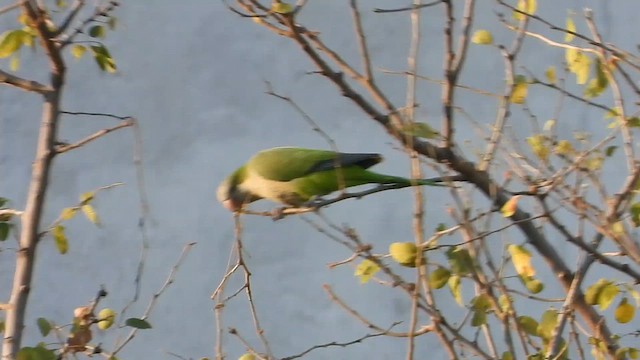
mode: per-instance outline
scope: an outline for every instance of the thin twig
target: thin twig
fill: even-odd
[[[188,254],[196,243],[194,242],[185,244],[176,262],[171,269],[165,281],[156,293],[154,293],[140,319],[146,320],[151,314],[160,297],[174,281],[178,270]],[[133,328],[123,342],[115,347],[115,349],[112,353],[113,357],[126,346],[135,336],[139,329]]]
[[[61,154],[71,150],[77,149],[112,132],[123,128],[132,126],[135,121],[133,118],[129,118],[124,120],[119,124],[110,128],[106,128],[98,131],[75,143],[66,145],[56,146],[56,154]]]
[[[414,4],[410,6],[401,8],[389,9],[385,9],[377,8],[373,9],[373,12],[378,13],[388,13],[399,12],[417,10],[428,7],[432,6],[437,5],[443,2],[442,0],[436,0],[429,3],[421,4],[418,5]]]
[[[354,344],[361,343],[365,340],[371,338],[382,336],[386,336],[388,332],[395,326],[400,323],[394,323],[386,330],[373,333],[366,334],[354,340],[349,341],[345,342],[339,342],[335,341],[328,343],[323,344],[315,345],[296,355],[288,356],[281,359],[282,360],[291,360],[304,357],[306,355],[315,350],[323,348],[336,347],[346,347]]]

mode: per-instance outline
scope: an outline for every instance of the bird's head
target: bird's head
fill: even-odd
[[[217,199],[224,207],[230,211],[235,212],[241,210],[244,205],[257,199],[253,195],[242,188],[242,183],[244,179],[244,167],[237,170],[223,181],[220,184],[217,189]]]

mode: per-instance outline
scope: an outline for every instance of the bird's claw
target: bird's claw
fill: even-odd
[[[277,207],[271,211],[271,216],[273,221],[275,221],[283,219],[285,215],[284,212],[285,209],[287,209],[287,207]]]

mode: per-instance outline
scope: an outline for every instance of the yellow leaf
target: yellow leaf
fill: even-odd
[[[528,14],[532,15],[535,14],[537,6],[537,1],[535,0],[518,0],[517,6],[516,8],[521,11]],[[527,16],[519,12],[515,11],[513,13],[513,18],[520,21],[525,19],[526,17]]]
[[[549,119],[551,120],[547,120],[544,125],[543,130],[548,132],[549,131],[555,126],[556,122],[554,119]]]
[[[575,24],[571,17],[567,17],[566,24],[566,29],[571,32],[576,32],[576,29]],[[568,33],[565,33],[564,41],[566,42],[570,42],[574,39],[575,35],[572,34],[567,32]]]
[[[624,224],[621,222],[623,221],[617,221],[611,225],[611,230],[615,236],[620,236],[625,234]]]
[[[66,254],[68,250],[68,241],[65,234],[65,227],[61,225],[58,225],[53,228],[52,233],[56,247],[60,253],[61,254]]]
[[[627,302],[628,300],[625,296],[621,301],[618,306],[615,310],[614,315],[617,322],[622,323],[627,323],[633,319],[635,314],[635,307]]]
[[[557,80],[555,67],[553,66],[551,66],[546,69],[545,74],[547,81],[552,84],[555,84]]]
[[[82,57],[86,51],[86,47],[82,45],[76,44],[71,49],[71,53],[74,58],[78,59]]]
[[[567,140],[561,140],[558,144],[555,149],[556,154],[565,156],[570,155],[574,153],[574,150],[571,143]]]
[[[69,208],[64,208],[62,211],[60,216],[62,220],[68,220],[72,219],[75,215],[78,209],[77,207],[73,207]]]
[[[510,217],[514,215],[517,209],[517,204],[520,197],[520,195],[515,195],[504,204],[500,210],[504,217],[506,218]]]
[[[523,104],[525,101],[527,96],[528,90],[528,84],[526,83],[517,83],[519,84],[515,84],[511,95],[510,100],[512,103],[519,104]]]
[[[271,10],[276,13],[283,14],[288,14],[292,12],[293,11],[293,7],[289,4],[281,1],[274,1],[272,4]]]
[[[98,216],[93,207],[89,204],[86,204],[81,206],[81,208],[83,212],[89,221],[98,226],[100,226],[100,221]]]
[[[493,38],[491,32],[487,30],[481,30],[483,29],[475,31],[475,32],[472,37],[472,42],[476,44],[482,45],[486,45],[494,43],[493,42]]]
[[[535,270],[531,264],[531,255],[529,251],[522,246],[513,244],[508,246],[508,252],[510,253],[514,267],[517,273],[521,276],[525,276],[530,277],[535,275]]]
[[[461,281],[460,276],[456,275],[454,275],[449,278],[448,282],[447,282],[451,292],[455,300],[460,306],[464,306],[464,305],[461,292]]]
[[[546,162],[548,158],[550,150],[547,144],[547,138],[543,135],[535,135],[526,139],[531,148],[533,153],[540,159]]]
[[[369,281],[372,276],[378,271],[380,270],[380,267],[374,262],[368,259],[364,259],[357,267],[354,275],[359,277],[361,282],[363,284]]]
[[[99,329],[104,330],[110,328],[113,324],[115,320],[116,314],[112,309],[108,308],[104,308],[99,312],[97,317]]]
[[[93,200],[95,193],[94,191],[89,191],[91,192],[86,192],[80,195],[80,201],[84,204],[91,202]]]
[[[16,72],[14,71],[18,71],[20,67],[20,62],[19,53],[16,53],[12,55],[10,61],[10,70]]]
[[[417,247],[414,243],[408,242],[395,242],[389,245],[389,252],[391,256],[395,261],[404,266],[411,267],[416,267]]]
[[[251,353],[246,353],[244,354],[237,359],[239,360],[254,360],[257,358]]]
[[[577,49],[573,48],[566,49],[565,58],[569,70],[576,75],[577,80],[577,84],[582,85],[586,83],[588,79],[589,75],[591,61],[589,57],[582,52]]]

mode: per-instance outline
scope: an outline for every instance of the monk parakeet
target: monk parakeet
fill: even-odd
[[[292,206],[300,206],[318,197],[338,190],[342,187],[349,187],[367,184],[376,184],[437,185],[434,181],[424,180],[412,180],[401,177],[379,174],[366,169],[382,161],[382,155],[373,153],[342,153],[325,150],[319,150],[291,147],[278,147],[258,152],[244,165],[236,170],[221,183],[217,190],[217,198],[229,211],[238,211],[245,204],[261,199],[266,199]]]

